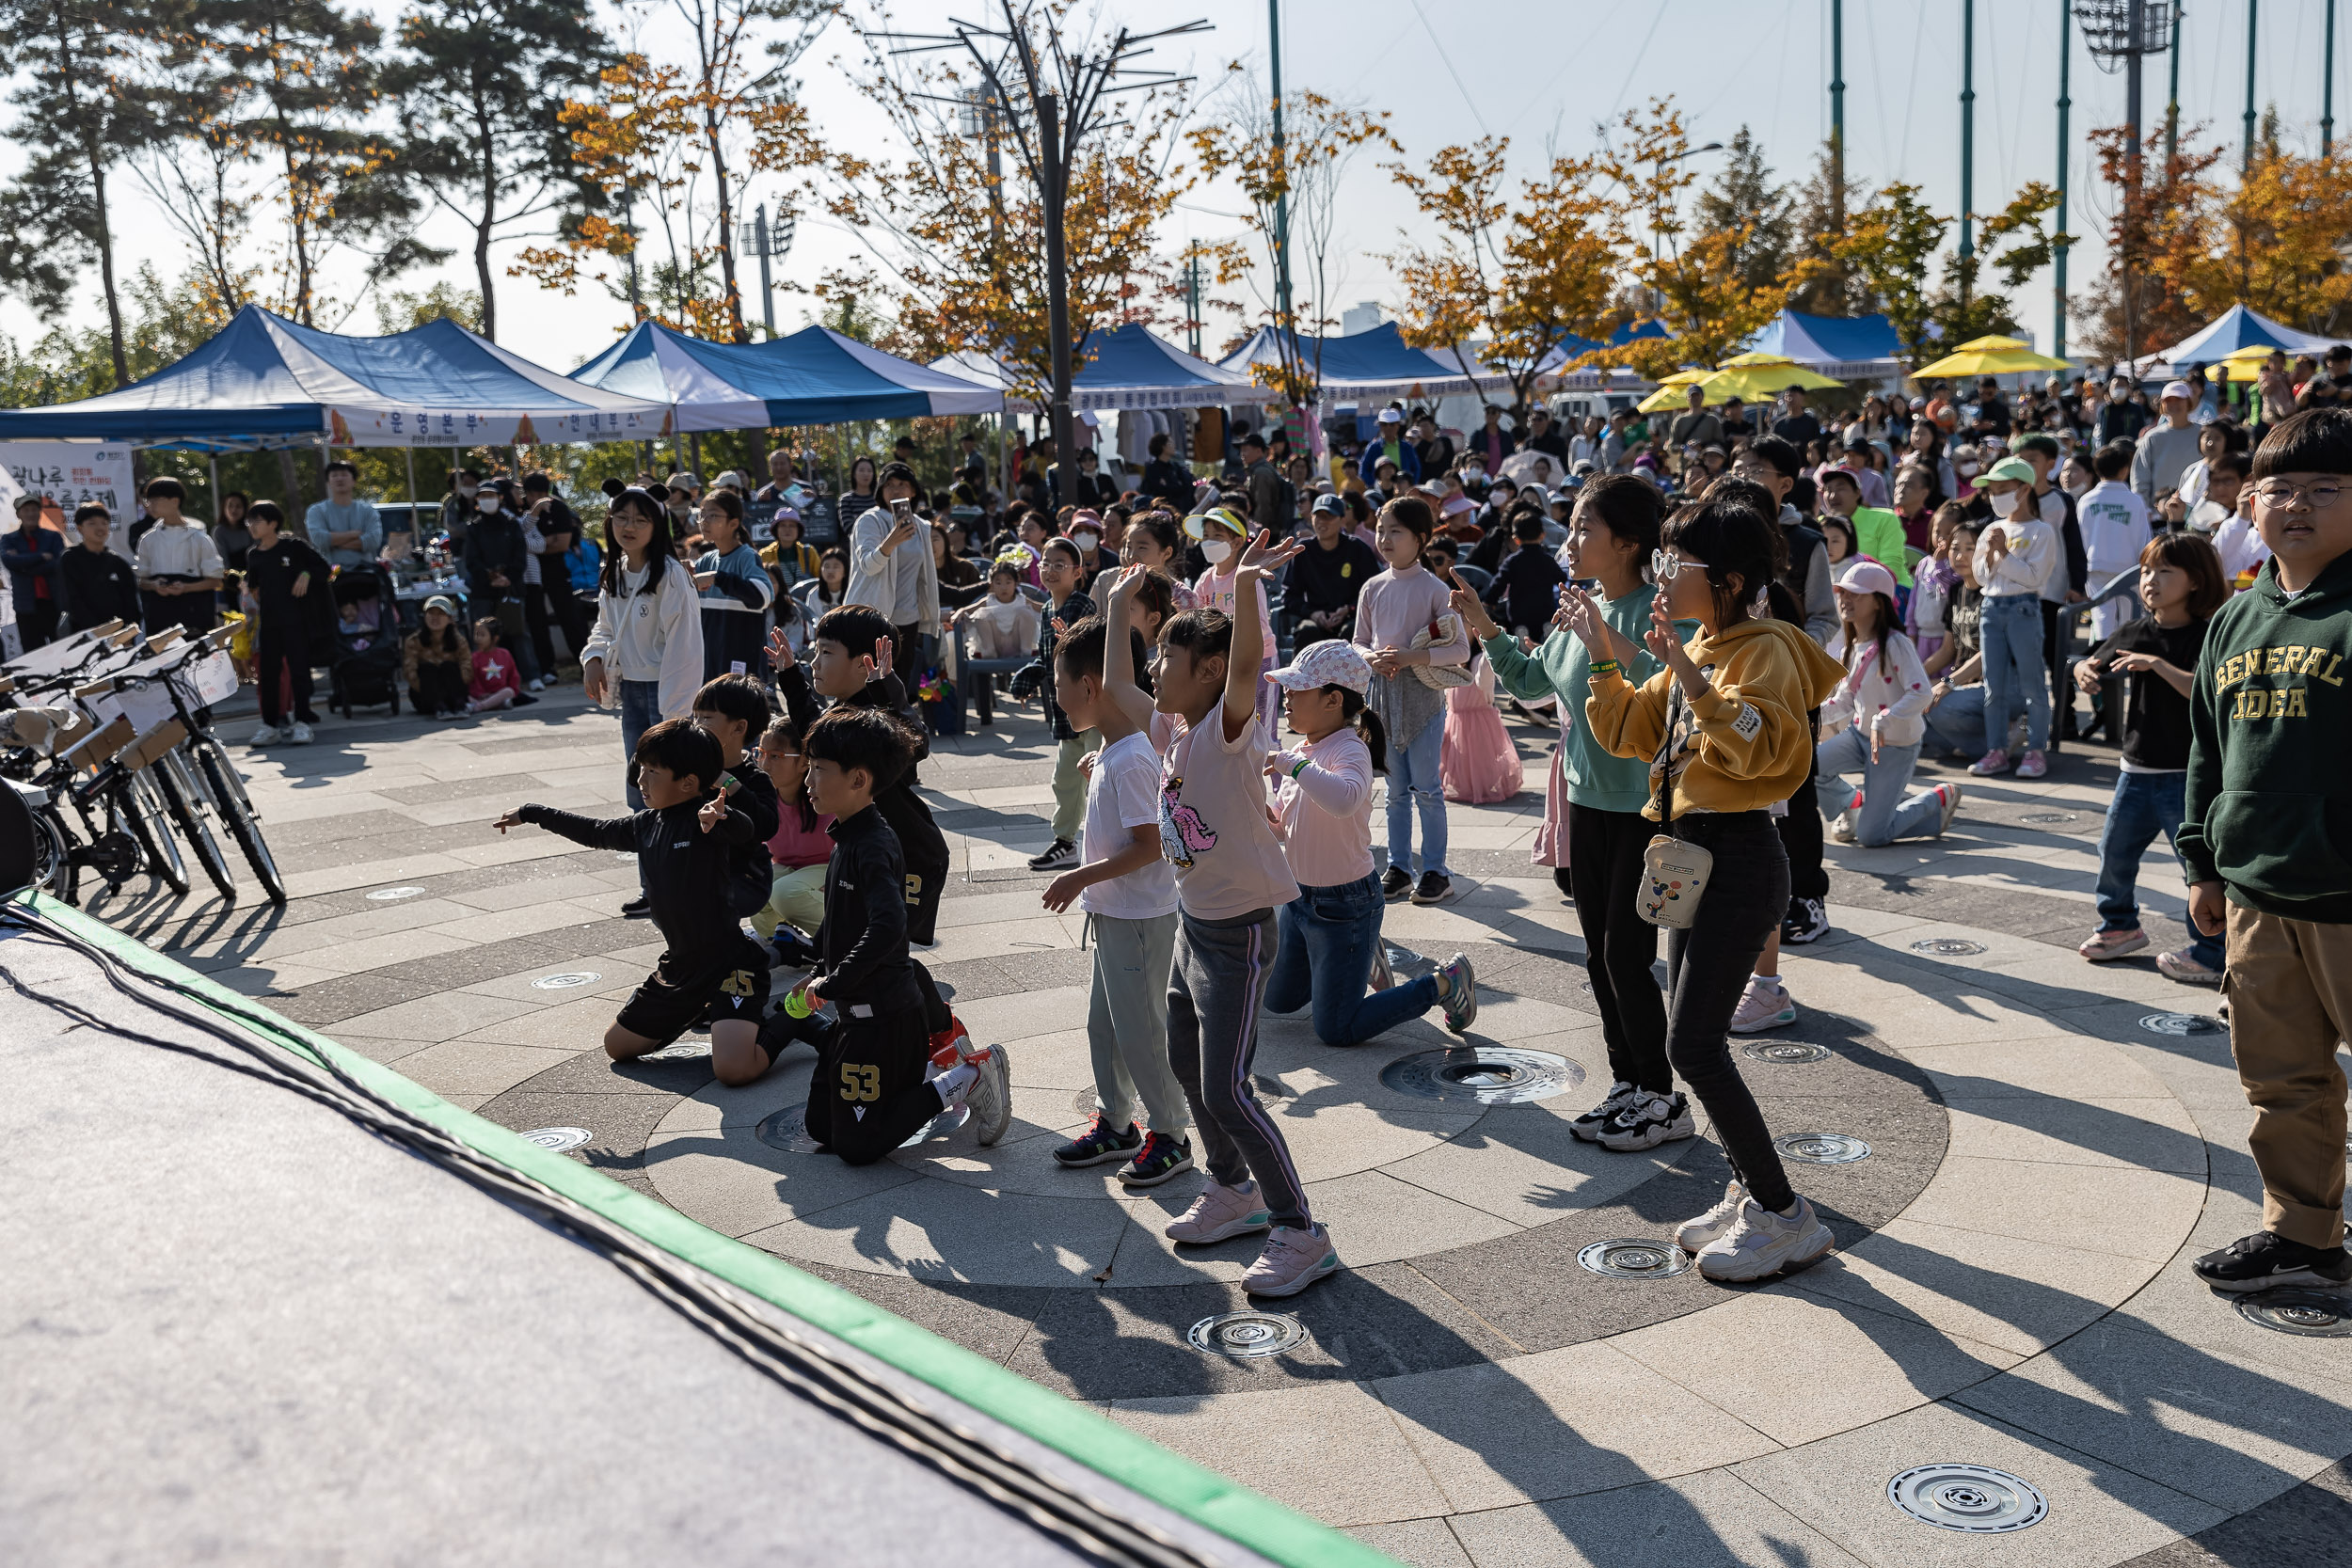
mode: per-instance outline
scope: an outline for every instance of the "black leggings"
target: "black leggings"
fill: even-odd
[[[1666,1048],[1665,1005],[1653,974],[1657,929],[1634,914],[1635,898],[1643,875],[1643,851],[1658,829],[1639,813],[1594,809],[1572,804],[1568,807],[1569,880],[1587,951],[1586,973],[1602,1022],[1613,1078],[1660,1095],[1673,1091]]]
[[[1784,896],[1782,914],[1787,915],[1789,898],[1807,897],[1827,900],[1829,881],[1824,862],[1824,823],[1820,810],[1792,808],[1774,820],[1786,858],[1789,888]],[[1792,798],[1808,808],[1818,800],[1819,765],[1817,749],[1809,749],[1808,773],[1804,784]],[[1819,711],[1815,710],[1807,714],[1807,734],[1819,734]]]
[[[1785,915],[1790,898],[1788,861],[1771,816],[1758,811],[1684,817],[1677,823],[1677,834],[1709,849],[1714,863],[1692,927],[1668,932],[1669,991],[1666,1051],[1669,1060],[1706,1109],[1737,1177],[1759,1204],[1777,1212],[1795,1200],[1757,1103],[1734,1064],[1727,1042],[1728,1026],[1766,942]]]
[[[464,713],[469,696],[469,681],[466,665],[453,661],[436,661],[420,659],[418,666],[418,680],[407,688],[412,707],[421,717],[439,713]]]

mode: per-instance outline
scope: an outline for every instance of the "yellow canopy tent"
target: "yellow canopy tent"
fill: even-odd
[[[1736,396],[1746,402],[1758,401],[1791,386],[1813,389],[1843,386],[1842,382],[1814,372],[1783,356],[1750,352],[1734,357],[1713,372],[1685,372],[1661,381],[1659,389],[1637,405],[1642,412],[1659,412],[1685,406],[1689,386],[1696,385],[1703,388],[1705,405],[1719,405]]]
[[[2274,350],[2259,345],[2249,345],[2227,356],[2214,367],[2225,381],[2251,383],[2258,380],[2264,365]]]
[[[2064,371],[2070,369],[2069,361],[2037,354],[2022,340],[1995,335],[1980,338],[1963,344],[1945,357],[1912,371],[1913,380],[2001,375],[2038,371]]]

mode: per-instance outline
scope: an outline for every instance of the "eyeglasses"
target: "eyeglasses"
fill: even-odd
[[[2266,506],[2285,508],[2305,500],[2314,510],[2328,508],[2335,503],[2343,492],[2342,483],[2332,481],[2325,481],[2307,485],[2278,478],[2262,481],[2254,489],[2255,497]]]
[[[1679,556],[1662,549],[1653,549],[1651,561],[1652,575],[1655,581],[1661,584],[1671,581],[1687,565],[1696,564],[1684,562]]]

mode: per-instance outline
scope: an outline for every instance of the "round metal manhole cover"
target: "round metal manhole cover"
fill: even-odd
[[[2077,819],[2075,814],[2065,812],[2041,812],[2024,815],[2020,819],[2024,823],[2038,825],[2053,825],[2070,823]]]
[[[1090,1118],[1100,1114],[1103,1109],[1098,1090],[1090,1087],[1076,1092],[1073,1099],[1073,1109],[1080,1116]]]
[[[1487,1104],[1515,1104],[1545,1100],[1572,1090],[1584,1081],[1585,1070],[1576,1062],[1552,1053],[1522,1049],[1481,1045],[1474,1048],[1439,1049],[1406,1055],[1391,1063],[1379,1075],[1384,1085],[1407,1096],[1437,1101],[1472,1101]]]
[[[1962,939],[1939,938],[1915,942],[1910,945],[1914,952],[1931,956],[1947,958],[1962,958],[1983,955],[1987,950],[1982,944]]]
[[[385,902],[403,900],[422,895],[426,890],[421,887],[409,886],[399,886],[372,891],[365,895],[368,900]]]
[[[1303,1323],[1290,1315],[1273,1312],[1248,1310],[1215,1315],[1194,1323],[1186,1338],[1198,1351],[1237,1358],[1259,1358],[1279,1354],[1301,1343],[1307,1337]]]
[[[707,1041],[680,1040],[655,1052],[649,1053],[637,1059],[648,1061],[668,1061],[707,1059],[711,1053]]]
[[[1742,1054],[1752,1060],[1772,1065],[1796,1065],[1815,1063],[1829,1059],[1832,1053],[1827,1048],[1817,1043],[1795,1041],[1758,1041],[1742,1046]]]
[[[2240,1296],[2233,1302],[2238,1313],[2249,1323],[2282,1333],[2312,1338],[2352,1337],[2352,1296],[2312,1289],[2284,1289]]]
[[[1613,1278],[1658,1278],[1674,1276],[1689,1269],[1692,1257],[1676,1243],[1641,1239],[1621,1239],[1595,1243],[1581,1248],[1577,1257],[1578,1264],[1589,1272]]]
[[[1981,1465],[1955,1462],[1917,1466],[1897,1475],[1886,1485],[1889,1500],[1915,1519],[1944,1529],[1979,1534],[2008,1533],[2040,1524],[2049,1512],[2046,1500],[2037,1489],[2017,1476]]]
[[[555,1152],[565,1152],[587,1144],[593,1135],[589,1130],[576,1127],[550,1127],[523,1132],[517,1135],[544,1148]]]
[[[540,976],[532,982],[532,988],[547,990],[572,989],[595,983],[601,979],[601,974],[595,972],[569,972]]]
[[[815,1153],[823,1147],[804,1132],[803,1107],[793,1106],[772,1113],[756,1125],[755,1135],[760,1142],[777,1149],[794,1153]]]
[[[2148,1032],[2165,1037],[2182,1037],[2220,1033],[2223,1026],[2217,1020],[2202,1015],[2181,1013],[2161,1013],[2144,1016],[2139,1022],[2139,1027]]]
[[[1786,1158],[1807,1164],[1833,1164],[1855,1163],[1870,1156],[1871,1147],[1862,1139],[1845,1134],[1814,1132],[1786,1135],[1774,1141],[1774,1148]]]

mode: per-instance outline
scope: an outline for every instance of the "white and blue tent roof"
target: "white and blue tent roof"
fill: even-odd
[[[389,337],[351,337],[307,327],[249,304],[211,339],[166,370],[107,394],[45,408],[0,411],[0,439],[102,439],[135,445],[234,450],[313,445],[323,437],[339,446],[460,446],[649,439],[669,429],[669,403],[598,390],[532,363],[444,318]]]
[[[2176,366],[2217,361],[2238,350],[2250,347],[2276,348],[2292,355],[2305,354],[2323,355],[2333,341],[2290,328],[2240,304],[2232,308],[2197,333],[2155,356],[2156,360]]]
[[[689,432],[744,429],[996,411],[1002,407],[1001,390],[892,356],[819,325],[768,341],[740,344],[698,340],[654,322],[642,322],[612,347],[571,374],[579,385],[675,404],[678,429]]]
[[[1842,380],[1889,377],[1901,374],[1901,341],[1884,315],[1876,313],[1851,318],[1823,317],[1784,309],[1746,342],[1743,351],[1780,355],[1809,370]]]
[[[1301,334],[1296,340],[1298,358],[1317,376],[1322,402],[1343,403],[1382,398],[1431,399],[1509,386],[1508,377],[1489,372],[1473,351],[1462,356],[1478,374],[1469,374],[1450,353],[1420,349],[1405,341],[1398,325],[1391,321],[1358,334],[1317,338]],[[1281,339],[1275,328],[1262,325],[1239,348],[1220,361],[1227,370],[1247,375],[1251,367],[1277,368],[1281,364]]]
[[[1235,373],[1184,352],[1136,322],[1089,333],[1083,346],[1084,362],[1073,380],[1073,409],[1103,411],[1248,404],[1257,399],[1248,375]],[[977,351],[964,351],[931,362],[933,371],[989,382],[1016,407],[1032,406],[1012,389],[1014,379],[1001,363]]]

